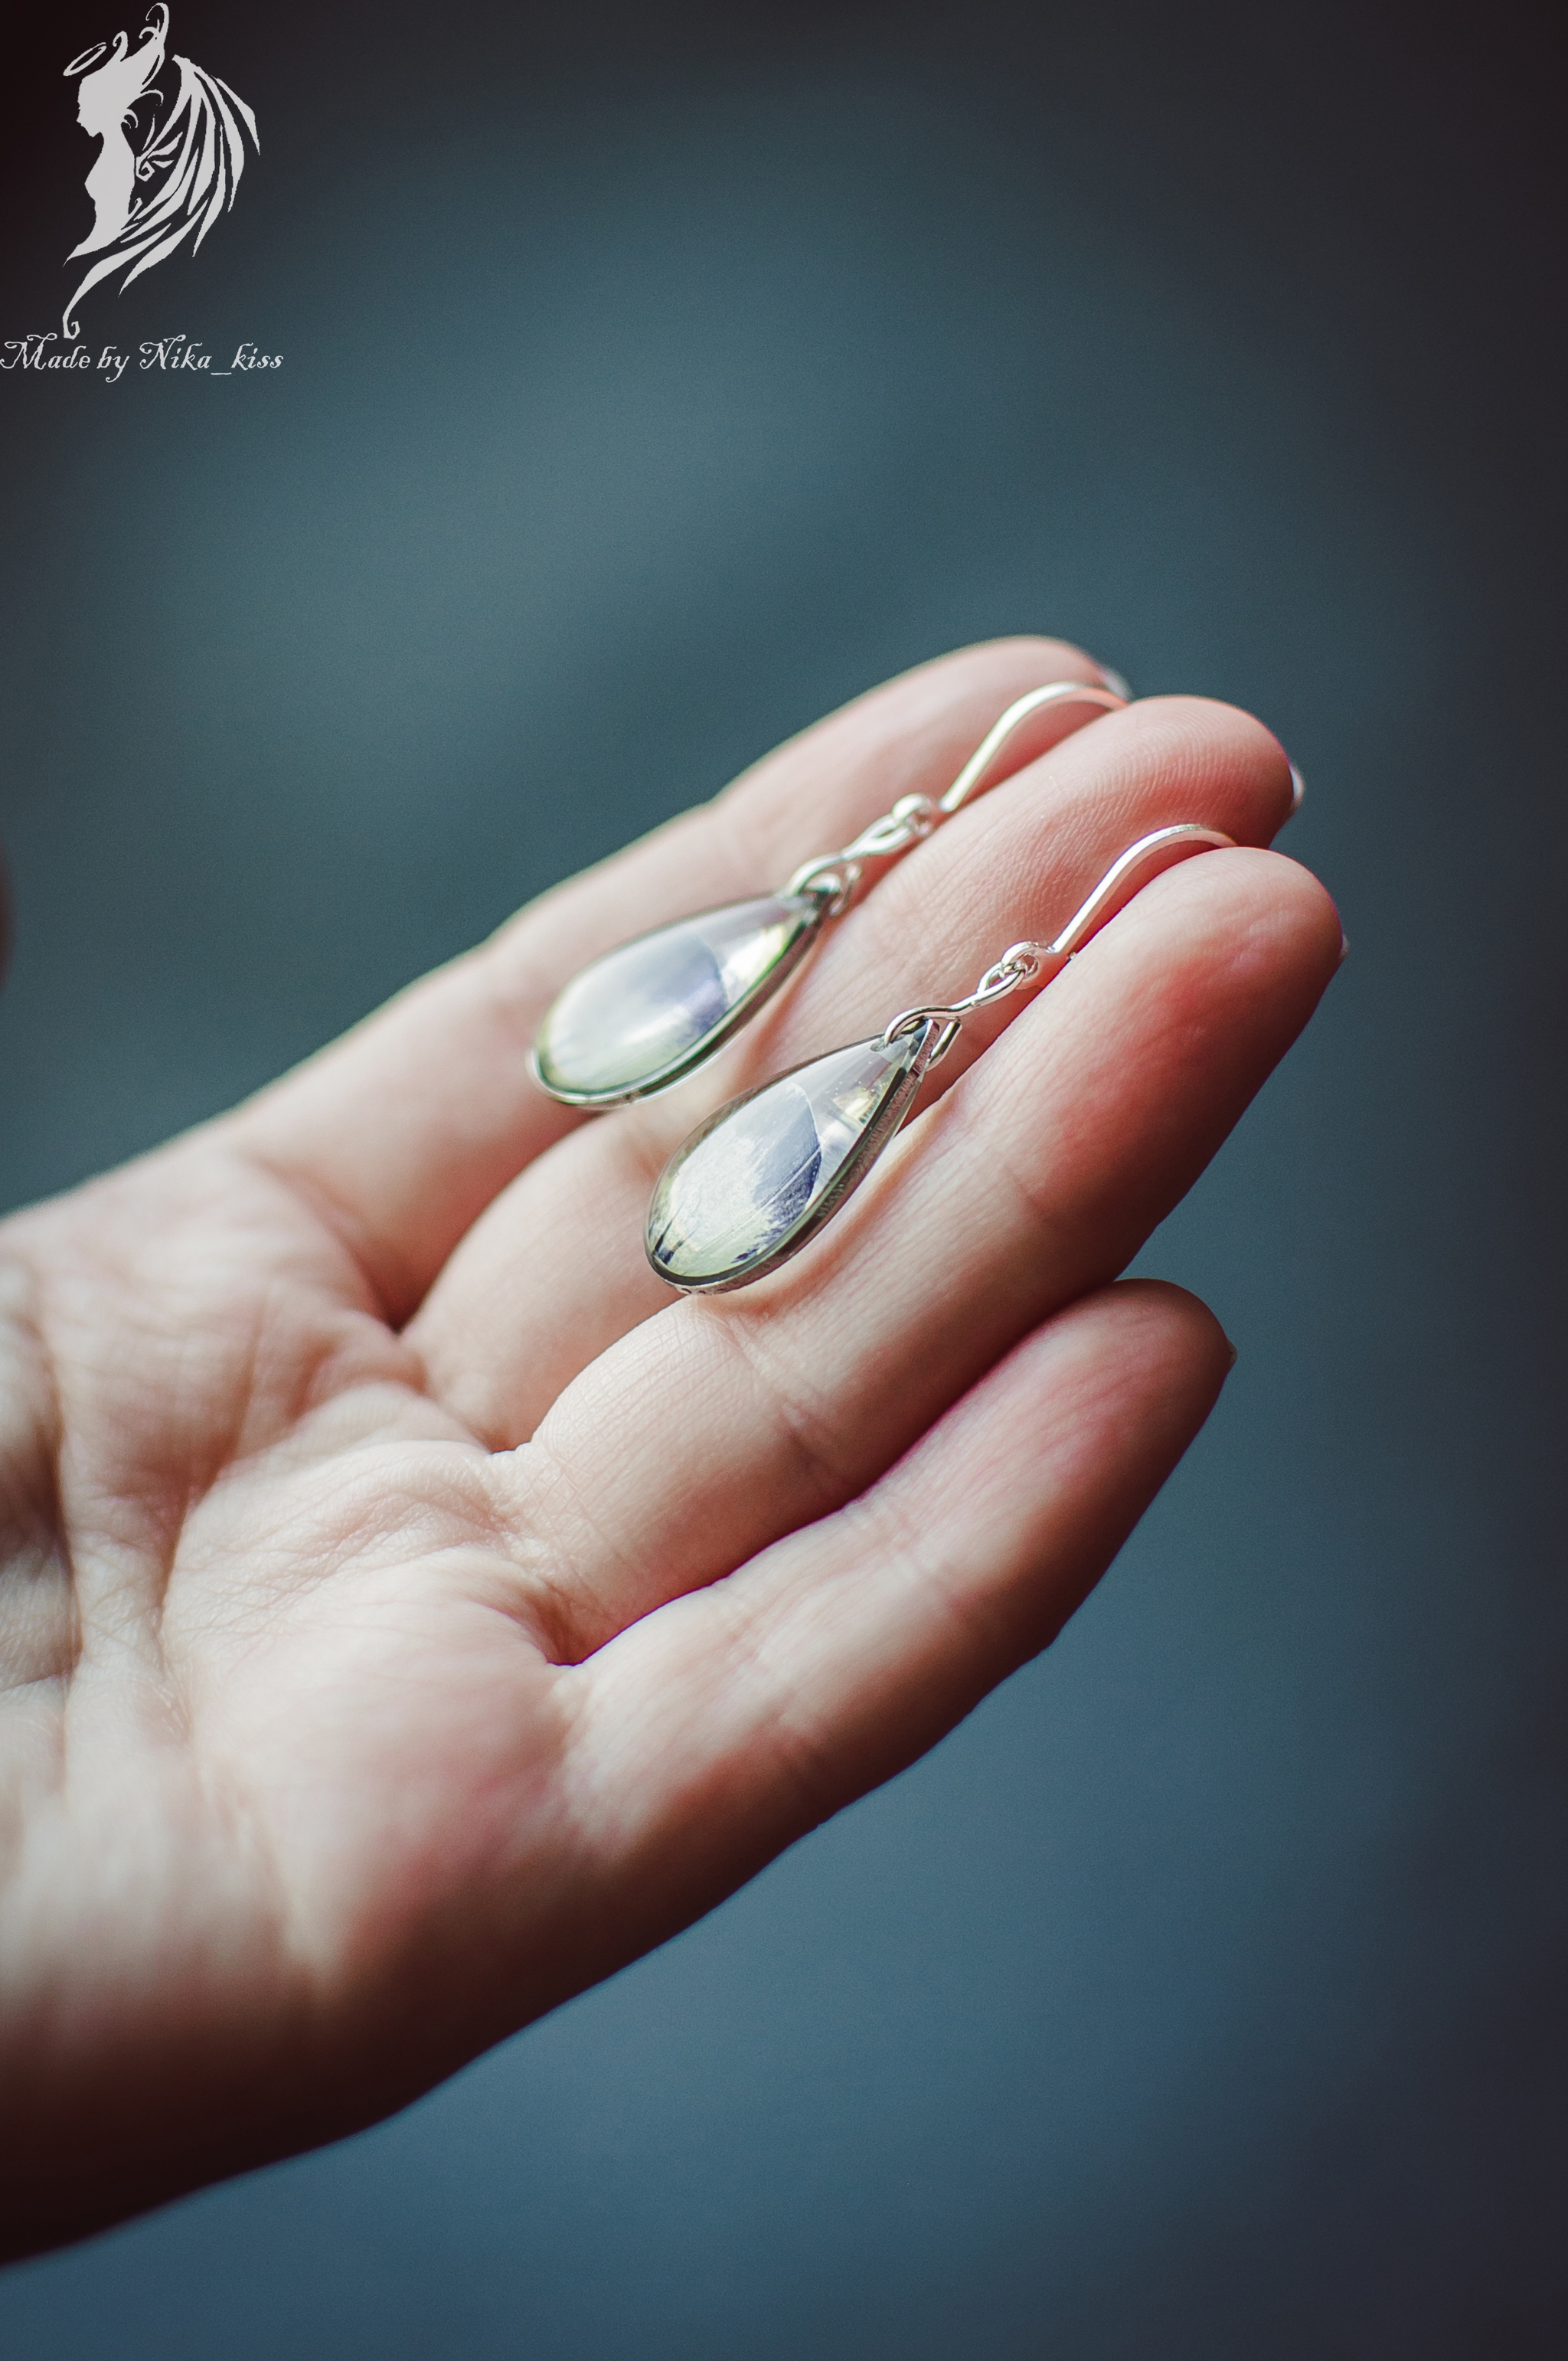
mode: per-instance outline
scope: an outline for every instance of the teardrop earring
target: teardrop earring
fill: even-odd
[[[866,862],[890,861],[927,837],[980,790],[1005,744],[1027,719],[1046,707],[1082,703],[1113,711],[1128,701],[1116,692],[1091,684],[1065,680],[1031,691],[1006,709],[941,799],[908,795],[840,851],[804,863],[782,892],[711,909],[643,935],[592,961],[566,984],[545,1015],[533,1045],[532,1069],[543,1090],[562,1103],[593,1108],[614,1106],[656,1093],[695,1071],[767,1004],[807,957],[827,923],[847,910],[861,882]]]
[[[1157,852],[1233,847],[1229,836],[1196,824],[1181,824],[1155,830],[1124,851],[1054,941],[1015,943],[984,973],[973,993],[953,1005],[905,1009],[878,1036],[810,1061],[729,1102],[694,1131],[668,1162],[654,1189],[644,1235],[648,1259],[658,1276],[686,1292],[722,1292],[750,1284],[798,1253],[843,1204],[895,1136],[927,1074],[951,1048],[966,1016],[1037,980],[1050,982],[1099,925],[1130,872]]]

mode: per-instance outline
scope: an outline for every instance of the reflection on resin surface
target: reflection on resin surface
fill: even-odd
[[[707,1283],[741,1272],[770,1257],[804,1225],[917,1056],[924,1038],[918,1031],[886,1048],[877,1041],[863,1042],[815,1061],[739,1102],[694,1136],[665,1169],[655,1191],[648,1220],[648,1250],[656,1268],[677,1284]]]
[[[576,1095],[607,1097],[641,1088],[697,1049],[770,975],[821,918],[821,905],[810,897],[770,895],[705,913],[630,942],[591,964],[566,985],[544,1018],[534,1047],[540,1076],[547,1088]]]

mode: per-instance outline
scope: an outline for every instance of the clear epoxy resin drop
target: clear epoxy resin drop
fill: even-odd
[[[550,1007],[534,1043],[534,1069],[547,1092],[572,1104],[608,1104],[637,1097],[676,1080],[700,1063],[781,985],[810,947],[828,911],[821,895],[766,895],[707,912],[650,933],[607,954],[575,976]]]
[[[680,1288],[702,1290],[739,1287],[781,1263],[804,1245],[865,1174],[911,1105],[940,1028],[928,1023],[889,1043],[881,1038],[854,1045],[801,1067],[732,1103],[693,1133],[667,1165],[654,1191],[645,1235],[649,1259],[660,1275]]]

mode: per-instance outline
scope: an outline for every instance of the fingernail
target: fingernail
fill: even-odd
[[[1124,675],[1114,668],[1100,663],[1098,667],[1102,682],[1117,695],[1129,702],[1133,701],[1134,692]]]
[[[1229,1350],[1229,1358],[1228,1368],[1234,1369],[1239,1358],[1239,1348],[1234,1342],[1227,1339]]]
[[[1343,964],[1348,954],[1349,946],[1347,938],[1343,934],[1342,929],[1342,939],[1338,964]]]
[[[1306,790],[1304,778],[1299,767],[1288,759],[1291,785],[1291,800],[1288,818],[1294,818],[1301,807]]]

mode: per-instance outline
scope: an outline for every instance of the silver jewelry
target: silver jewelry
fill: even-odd
[[[644,1234],[648,1260],[658,1276],[686,1292],[722,1292],[750,1284],[798,1253],[843,1204],[894,1137],[918,1093],[923,1079],[953,1045],[966,1016],[1033,982],[1050,983],[1101,922],[1130,872],[1158,851],[1233,847],[1234,840],[1215,829],[1183,823],[1155,830],[1124,851],[1053,942],[1016,942],[986,972],[972,993],[952,1005],[905,1008],[878,1036],[807,1062],[729,1102],[692,1132],[667,1164],[654,1189]]]
[[[797,870],[782,892],[708,910],[643,935],[592,961],[565,985],[542,1021],[530,1060],[535,1078],[550,1095],[570,1105],[605,1108],[655,1094],[696,1071],[767,1004],[807,957],[827,923],[845,912],[855,896],[868,862],[890,861],[928,836],[976,793],[1007,741],[1027,719],[1046,706],[1084,703],[1116,711],[1127,701],[1114,691],[1091,684],[1063,680],[1029,692],[1006,709],[943,796],[905,796],[841,851],[809,861]]]

